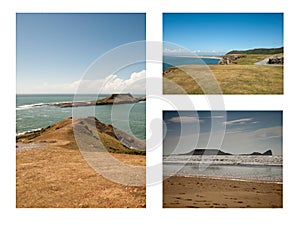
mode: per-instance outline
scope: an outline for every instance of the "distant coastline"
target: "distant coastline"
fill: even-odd
[[[166,57],[176,57],[181,58],[179,57],[188,58],[203,58],[216,59],[220,59],[224,56],[215,56],[207,55],[209,56],[203,55],[163,55]]]

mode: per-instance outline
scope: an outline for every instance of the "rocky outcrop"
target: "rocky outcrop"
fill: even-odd
[[[269,156],[273,155],[271,150],[267,150],[267,151],[263,153],[255,152],[252,153],[247,155],[264,155]]]
[[[172,67],[170,68],[164,69],[163,71],[163,75],[166,75],[175,71],[179,69],[176,67]]]
[[[269,58],[268,63],[269,64],[284,64],[284,57],[271,57],[273,58]]]
[[[184,155],[230,155],[232,154],[228,153],[222,151],[218,149],[197,149],[193,150],[190,152]]]
[[[244,55],[226,55],[224,56],[220,59],[220,60],[218,64],[222,65],[235,64],[237,63],[235,62],[237,59],[245,57]]]
[[[146,96],[142,96],[144,97],[140,97],[139,100],[140,101],[146,101]]]
[[[112,94],[109,96],[103,99],[98,100],[96,101],[96,105],[116,104],[122,104],[135,103],[139,101],[139,98],[134,97],[129,93],[125,94]]]
[[[78,107],[88,106],[99,105],[119,104],[131,104],[136,103],[140,101],[146,101],[146,96],[142,97],[135,97],[130,94],[131,93],[128,93],[124,94],[112,94],[105,98],[94,101],[76,102],[55,103],[45,104],[43,105],[52,106],[59,107],[59,108]],[[37,105],[40,106],[42,105]]]
[[[221,150],[217,149],[195,149],[187,153],[181,155],[232,155],[234,154],[227,153]],[[271,156],[272,154],[272,150],[267,150],[266,152],[262,153],[258,152],[254,152],[250,154],[241,154],[239,155],[246,156],[252,156],[256,155],[267,156]]]

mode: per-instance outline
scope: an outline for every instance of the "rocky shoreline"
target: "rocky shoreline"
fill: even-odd
[[[237,59],[245,57],[245,55],[226,55],[224,56],[220,59],[220,60],[218,64],[221,65],[236,64],[236,62],[235,62]]]

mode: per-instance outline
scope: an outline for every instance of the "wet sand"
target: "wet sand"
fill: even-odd
[[[269,183],[261,181],[242,181],[222,179],[201,178],[193,177],[174,176],[163,181],[163,207],[166,208],[283,208],[283,200],[282,195],[283,185],[280,183]]]

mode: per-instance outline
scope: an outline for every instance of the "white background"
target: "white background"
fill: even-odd
[[[162,223],[175,224],[202,223],[217,224],[221,223],[228,224],[282,224],[292,220],[295,225],[299,220],[297,213],[299,209],[299,158],[299,97],[299,78],[300,74],[298,70],[299,62],[299,10],[298,1],[270,0],[162,0],[79,1],[34,0],[1,2],[1,32],[0,36],[1,72],[1,146],[0,169],[1,176],[0,203],[1,207],[0,216],[1,224],[9,223],[34,224],[75,223],[124,224],[147,224]],[[15,47],[16,12],[134,12],[147,12],[147,41],[162,41],[162,12],[284,12],[284,40],[285,54],[284,95],[244,96],[224,96],[225,110],[283,110],[283,144],[284,166],[284,209],[162,209],[162,184],[147,186],[147,209],[15,209],[15,85],[15,68],[16,62]],[[163,107],[169,107],[157,98],[153,98],[147,102],[147,132],[148,138],[152,132],[161,135],[161,126],[157,125],[150,127],[151,123],[154,119],[161,118]],[[196,110],[210,110],[211,108],[205,96],[190,96]],[[162,147],[147,154],[147,165],[161,164]],[[161,64],[147,63],[147,77],[155,77],[161,80]],[[155,85],[147,86],[147,92],[161,93],[161,83],[159,82]],[[157,176],[149,168],[146,176]],[[174,101],[182,101],[180,97],[176,97]],[[168,97],[161,96],[162,100]]]

